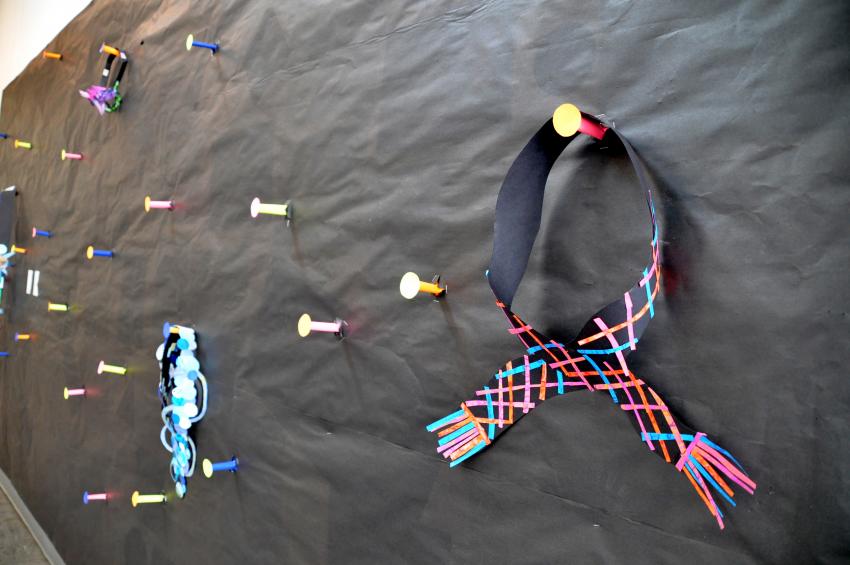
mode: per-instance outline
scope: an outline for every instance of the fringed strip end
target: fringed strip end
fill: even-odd
[[[697,433],[676,464],[676,468],[683,472],[717,521],[720,528],[724,528],[723,520],[724,516],[711,492],[721,495],[729,504],[735,507],[734,493],[727,480],[736,484],[749,494],[753,494],[757,484],[749,478],[738,461],[725,450],[712,442],[702,433]]]
[[[461,404],[460,410],[430,424],[425,428],[430,432],[436,432],[439,438],[437,452],[450,461],[450,467],[454,467],[479,452],[490,443],[488,436],[478,421],[465,405]]]

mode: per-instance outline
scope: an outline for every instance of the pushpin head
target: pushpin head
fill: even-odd
[[[151,200],[150,196],[146,196],[144,202],[144,206],[145,212],[149,212],[151,208]]]
[[[91,260],[93,258],[94,254],[94,247],[90,245],[90,246],[87,247],[86,254],[87,259]]]
[[[185,45],[187,51],[191,51],[193,45],[194,39],[194,38],[193,34],[189,34],[187,37]]]
[[[308,313],[304,313],[299,319],[298,324],[298,333],[300,337],[307,337],[311,332],[312,320]]]
[[[250,207],[250,213],[252,218],[256,218],[260,212],[261,200],[257,197],[252,200]]]
[[[61,151],[61,160],[64,161],[66,160],[66,151],[67,150],[63,149]]]
[[[204,459],[202,463],[203,472],[206,478],[211,478],[213,474],[213,466],[212,461],[208,459]]]
[[[420,280],[417,274],[412,272],[407,272],[402,278],[399,286],[401,295],[407,299],[413,299],[418,293],[420,289]]]
[[[554,128],[559,135],[563,137],[570,137],[575,135],[581,125],[581,113],[575,105],[567,103],[559,106],[555,111],[553,115],[553,124]]]
[[[69,391],[69,390],[66,386],[64,389],[63,396],[65,400],[68,400],[70,398]],[[86,497],[84,498],[87,498],[87,494],[86,492]],[[86,503],[88,502],[83,501]]]

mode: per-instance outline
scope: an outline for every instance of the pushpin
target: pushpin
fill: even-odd
[[[62,55],[59,53],[47,51],[43,51],[43,58],[49,59],[60,60],[62,59]]]
[[[10,355],[10,353],[5,351],[0,351],[0,357],[9,357]]]
[[[19,247],[13,244],[11,250],[13,252],[19,254],[26,254],[27,252],[26,248]]]
[[[187,37],[185,44],[187,51],[189,51],[194,47],[198,47],[210,49],[212,55],[215,55],[219,48],[218,43],[210,43],[198,41],[194,41],[194,35],[190,34]]]
[[[144,207],[146,212],[148,212],[152,209],[162,209],[173,210],[174,206],[173,201],[165,201],[151,200],[150,196],[146,196],[144,202]]]
[[[65,304],[58,303],[48,302],[48,312],[67,312],[69,307]]]
[[[131,503],[133,507],[135,507],[140,504],[163,503],[168,503],[164,492],[157,494],[141,494],[137,491],[133,491],[131,498]]]
[[[32,339],[32,334],[28,333],[20,333],[16,332],[14,336],[14,340],[17,341],[28,341]]]
[[[90,501],[102,501],[107,504],[109,498],[108,493],[90,493],[86,491],[83,494],[83,503],[88,505]]]
[[[114,47],[108,45],[103,42],[99,50],[100,53],[106,53],[110,55],[117,56],[121,56],[121,51]]]
[[[407,299],[412,299],[420,292],[425,292],[433,295],[436,297],[444,296],[447,292],[447,287],[439,287],[440,276],[436,275],[430,283],[421,281],[417,274],[412,272],[407,272],[402,278],[399,286],[401,295]]]
[[[35,238],[39,236],[44,237],[51,238],[52,236],[52,232],[45,230],[40,230],[33,226],[32,231],[32,237]]]
[[[287,225],[293,218],[294,214],[294,208],[289,200],[282,204],[272,204],[262,203],[259,198],[254,198],[251,203],[250,210],[252,218],[256,218],[260,214],[267,214],[285,217],[287,221]]]
[[[552,118],[554,128],[558,134],[564,137],[571,137],[579,132],[601,140],[608,128],[600,123],[585,116],[575,105],[567,103],[559,106],[555,111]]]
[[[8,134],[4,133],[0,133],[0,138],[5,139],[6,139],[10,136]]]
[[[88,246],[86,251],[86,255],[87,259],[91,260],[94,256],[101,257],[107,257],[111,258],[114,255],[112,251],[108,250],[104,250],[96,249],[92,246]]]
[[[63,161],[68,160],[83,160],[83,154],[69,152],[64,149],[62,149],[60,154]]]
[[[123,375],[127,373],[127,368],[122,366],[112,365],[108,364],[101,360],[98,366],[97,371],[98,374],[101,374],[105,372],[115,374]]]
[[[85,396],[87,390],[83,387],[70,389],[65,386],[63,394],[64,399],[68,400],[72,396]]]
[[[30,150],[32,147],[32,143],[15,139],[14,143],[14,147],[17,148],[24,148]]]
[[[204,459],[202,463],[203,471],[206,478],[211,478],[214,472],[219,471],[229,471],[234,474],[238,470],[239,466],[238,458],[234,455],[230,460],[219,462],[213,462],[208,459]]]
[[[345,321],[338,318],[333,322],[314,322],[309,315],[305,313],[299,318],[298,325],[298,333],[302,338],[307,336],[312,332],[318,332],[333,333],[340,338],[344,338],[344,330],[343,326],[348,324]]]

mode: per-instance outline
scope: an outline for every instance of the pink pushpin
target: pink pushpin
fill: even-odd
[[[62,149],[60,154],[63,161],[68,160],[83,160],[83,154],[69,152],[64,149]]]
[[[75,388],[70,389],[65,386],[63,394],[64,399],[68,400],[71,396],[85,396],[86,392],[85,387]]]
[[[174,210],[174,202],[169,200],[170,201],[164,201],[152,200],[150,196],[146,196],[144,203],[145,211],[148,212],[152,209],[161,209]]]
[[[90,501],[102,501],[107,504],[109,496],[108,493],[90,493],[86,490],[83,494],[83,504],[88,505]]]
[[[333,322],[319,322],[313,321],[309,315],[305,313],[299,318],[298,325],[298,332],[301,337],[305,337],[314,332],[332,333],[336,335],[340,338],[344,338],[344,326],[348,326],[346,322],[338,318]]]
[[[571,137],[577,133],[582,133],[600,140],[603,138],[608,128],[596,120],[583,113],[573,104],[566,103],[559,106],[555,111],[552,118],[553,126],[557,133],[563,137]]]

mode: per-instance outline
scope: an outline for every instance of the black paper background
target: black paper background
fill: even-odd
[[[0,129],[35,144],[29,153],[0,141],[0,186],[19,186],[17,239],[30,247],[11,280],[3,340],[14,354],[0,368],[0,463],[68,563],[840,563],[850,558],[848,423],[848,115],[848,6],[841,2],[590,3],[581,2],[233,1],[222,2],[96,1],[47,47],[65,55],[61,63],[38,58],[5,90]],[[456,409],[458,401],[519,350],[482,276],[491,253],[494,204],[501,179],[527,140],[564,100],[614,120],[655,175],[665,261],[664,297],[631,365],[687,421],[738,456],[760,488],[727,513],[727,530],[720,532],[689,484],[637,440],[628,420],[602,395],[576,395],[547,403],[481,455],[451,471],[437,456],[426,424]],[[593,312],[633,285],[648,256],[646,208],[627,161],[576,141],[552,170],[540,236],[513,309],[547,335],[568,339]],[[191,479],[185,501],[131,509],[129,493],[168,488],[168,455],[159,444],[156,349],[164,320],[195,326],[211,390],[210,411],[198,430],[199,457],[240,457],[239,474]],[[101,119],[76,91],[97,81],[103,62],[96,49],[104,39],[130,53],[121,112]],[[403,300],[396,285],[407,270],[442,274],[450,288],[447,301]],[[349,320],[352,336],[341,343],[326,335],[299,339],[295,323],[302,312]],[[250,219],[249,204],[255,195],[273,203],[293,198],[299,217],[291,230],[268,218]],[[182,47],[189,32],[223,46],[217,57]],[[174,213],[142,212],[146,194],[182,203]],[[81,505],[85,489],[121,494],[107,507]],[[82,251],[91,243],[116,250],[115,260],[86,262]],[[23,294],[27,267],[41,269],[40,300]],[[131,366],[128,377],[97,376],[99,359]],[[63,401],[62,387],[83,384],[96,392],[82,402]],[[75,305],[70,315],[46,313],[47,299]],[[32,224],[57,233],[51,241],[28,239]],[[82,163],[59,161],[62,147],[87,155]],[[13,331],[36,331],[34,343],[14,344]]]

